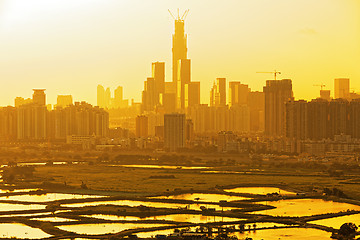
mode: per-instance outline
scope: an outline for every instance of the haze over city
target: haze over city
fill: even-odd
[[[57,94],[72,94],[75,101],[85,101],[96,105],[96,85],[101,84],[115,89],[120,84],[124,89],[124,98],[140,101],[144,81],[151,73],[151,62],[164,61],[166,70],[166,82],[172,81],[171,70],[171,37],[174,30],[173,20],[167,10],[172,10],[176,15],[177,7],[181,12],[190,9],[185,26],[185,31],[188,35],[188,56],[192,61],[192,80],[201,82],[201,103],[209,103],[209,91],[215,79],[219,77],[226,77],[228,81],[240,81],[254,90],[261,91],[266,79],[272,79],[272,75],[256,74],[256,72],[277,70],[282,72],[281,78],[292,78],[295,99],[310,99],[318,97],[319,88],[312,85],[323,84],[333,93],[333,78],[350,78],[352,91],[360,92],[360,75],[357,64],[360,60],[360,4],[357,0],[335,1],[287,1],[283,0],[227,1],[221,4],[216,1],[87,1],[48,1],[42,0],[28,1],[14,0],[10,1],[2,0],[0,10],[1,63],[0,76],[6,89],[0,97],[0,106],[13,105],[16,96],[31,97],[31,88],[46,88],[48,103],[55,104]]]
[[[280,239],[355,240],[360,234],[360,114],[360,4],[358,0],[229,0],[225,1],[111,0],[0,0],[0,78],[3,84],[0,96],[0,239],[91,239],[224,240],[276,240]]]

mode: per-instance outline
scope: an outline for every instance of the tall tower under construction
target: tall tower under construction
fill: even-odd
[[[184,22],[188,11],[187,9],[181,17],[178,10],[178,15],[176,19],[173,14],[170,13],[174,19],[175,21],[175,34],[173,34],[172,43],[172,57],[173,57],[172,61],[173,83],[175,84],[177,83],[178,73],[178,64],[179,60],[183,59],[187,59],[187,35],[185,34],[184,27]]]

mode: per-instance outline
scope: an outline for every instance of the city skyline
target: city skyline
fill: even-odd
[[[359,75],[355,68],[355,62],[359,55],[359,46],[353,44],[360,38],[356,12],[359,11],[359,4],[353,1],[327,3],[328,6],[316,20],[314,12],[320,5],[297,1],[291,4],[278,0],[273,5],[281,9],[280,13],[287,15],[297,7],[314,7],[295,22],[295,16],[289,21],[296,24],[292,27],[276,16],[272,15],[269,3],[259,0],[252,3],[231,1],[218,9],[201,10],[201,3],[195,4],[186,1],[180,4],[157,1],[155,12],[142,15],[143,9],[137,13],[132,3],[125,2],[117,3],[111,1],[105,4],[95,2],[87,5],[56,2],[50,5],[38,0],[36,8],[30,6],[25,10],[26,3],[19,1],[1,1],[1,35],[8,36],[2,44],[3,51],[2,60],[4,67],[0,72],[0,77],[6,81],[8,91],[0,99],[0,106],[13,105],[13,99],[18,96],[30,97],[32,88],[46,88],[50,103],[55,105],[57,94],[72,95],[75,101],[86,101],[96,106],[96,86],[100,84],[111,87],[112,91],[118,86],[124,87],[124,99],[133,99],[140,103],[143,82],[151,73],[150,63],[158,61],[165,62],[166,82],[172,82],[171,63],[171,36],[174,32],[174,23],[166,8],[174,10],[179,6],[182,12],[189,7],[190,13],[185,23],[185,33],[189,35],[187,40],[189,57],[192,61],[192,79],[201,83],[201,103],[209,103],[209,92],[215,79],[224,77],[229,81],[239,81],[253,90],[261,91],[267,80],[272,79],[272,75],[256,74],[257,71],[270,71],[277,69],[282,72],[281,78],[289,78],[293,80],[294,95],[296,99],[311,99],[319,96],[319,88],[311,85],[324,83],[334,97],[333,82],[335,78],[349,78],[353,89],[358,92],[360,88],[358,81]],[[102,35],[90,43],[84,41],[90,29],[73,35],[73,43],[69,42],[68,34],[88,20],[94,7],[102,7],[98,14],[100,22],[92,29],[108,35]],[[119,36],[116,29],[121,30],[124,26],[116,21],[115,9],[132,10],[122,20],[134,19],[137,30],[125,31],[125,35]],[[40,20],[52,12],[69,13],[69,19],[63,22],[55,17],[58,28],[49,27],[54,20],[50,19],[48,25],[39,24]],[[28,44],[17,46],[15,41],[10,44],[9,40],[15,40],[22,36],[30,36],[28,31],[21,31],[29,24],[35,28],[34,34],[43,29],[42,35],[30,37]],[[135,35],[141,38],[146,33],[154,36],[143,41],[136,38],[136,50],[132,44],[133,55],[120,54]],[[269,23],[257,23],[253,21],[239,24],[244,20],[255,19],[261,12],[262,20],[269,16]],[[239,27],[239,31],[221,29],[221,24],[231,23]],[[230,7],[236,7],[242,14],[245,8],[255,14],[254,16],[235,14],[235,10],[230,11]],[[266,34],[266,41],[257,38],[255,46],[248,42],[258,34]],[[74,19],[76,11],[84,8],[76,19],[74,28],[67,28],[70,20]],[[215,20],[211,14],[229,11],[228,16]],[[275,23],[281,28],[276,32],[270,33],[267,27],[271,23]],[[330,19],[331,13],[336,10],[344,18]],[[235,47],[233,52],[218,42],[222,39],[230,47]],[[74,50],[72,59],[64,60],[70,49]],[[30,17],[35,13],[39,14],[36,18],[32,18],[31,23],[26,22],[26,17]],[[293,40],[281,48],[274,43],[283,44],[289,40]],[[40,46],[40,42],[48,40],[47,46]],[[243,37],[234,42],[233,37],[239,37],[239,33]],[[140,65],[133,66],[134,57]],[[20,13],[26,14],[21,18],[15,18]],[[78,60],[88,58],[95,58],[83,62]],[[209,6],[217,5],[212,1],[208,1]],[[143,18],[150,19],[149,23],[144,23]],[[329,64],[321,64],[326,58]],[[109,14],[109,18],[103,18],[105,13]],[[109,46],[102,45],[109,40]],[[209,29],[213,33],[209,39]],[[147,8],[148,4],[144,3],[143,8]],[[78,45],[83,40],[84,46]],[[207,44],[199,45],[206,40]],[[38,52],[32,51],[33,46]],[[327,19],[329,24],[323,24]],[[87,47],[93,47],[93,52]],[[257,55],[258,50],[263,54]],[[36,40],[42,40],[35,44]],[[296,52],[297,48],[302,51]],[[81,87],[86,84],[86,88]]]
[[[0,100],[0,216],[0,239],[128,239],[171,240],[318,239],[354,239],[359,236],[360,210],[360,71],[360,0],[195,0],[75,0],[0,0],[0,78],[3,84]]]

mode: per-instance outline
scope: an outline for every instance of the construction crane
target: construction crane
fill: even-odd
[[[177,11],[177,18],[173,15],[169,9],[168,10],[168,11],[174,20],[180,20],[184,21],[186,18],[188,14],[189,10],[190,9],[185,10],[182,16],[180,18],[180,13],[178,8]]]
[[[274,74],[274,78],[276,81],[277,74],[281,74],[281,72],[279,72],[276,70],[272,71],[274,72],[256,72],[259,73],[269,73]]]
[[[322,91],[325,86],[326,88],[326,85],[322,84],[318,84],[316,85],[312,85],[315,86],[316,86],[321,88]]]

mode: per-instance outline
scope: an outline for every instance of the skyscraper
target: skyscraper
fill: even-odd
[[[329,124],[329,104],[327,100],[321,99],[315,99],[313,100],[307,104],[307,138],[315,140],[320,140],[325,139],[330,137]]]
[[[331,90],[320,90],[320,97],[321,99],[325,99],[325,100],[329,101],[331,100],[330,91]]]
[[[156,102],[158,105],[159,101],[159,95],[165,93],[165,63],[163,62],[155,62],[153,63],[152,64],[152,77],[154,78],[155,82],[155,92]]]
[[[226,78],[217,78],[210,92],[210,106],[225,106],[226,104]]]
[[[178,72],[178,61],[181,59],[187,59],[187,35],[185,34],[184,27],[184,19],[183,19],[179,17],[175,20],[175,34],[173,34],[172,43],[172,57],[173,57],[172,61],[173,81],[175,83],[177,82]]]
[[[15,107],[18,107],[22,105],[31,103],[34,101],[30,98],[25,99],[21,97],[16,97],[15,100]]]
[[[103,108],[107,107],[105,105],[105,90],[103,86],[102,85],[98,85],[97,88],[97,106],[101,107],[99,108]]]
[[[188,59],[180,59],[178,62],[178,66],[177,91],[177,108],[180,109],[185,109],[185,84],[189,84],[191,80],[191,61]]]
[[[7,107],[4,107],[0,108],[0,139],[8,141],[11,140],[16,140],[17,136],[17,109],[14,107],[9,107],[11,106]]]
[[[33,94],[33,103],[38,105],[45,106],[46,104],[46,100],[45,89],[33,89],[34,93]]]
[[[148,117],[144,115],[141,115],[136,117],[136,137],[148,137]]]
[[[21,140],[28,139],[44,140],[47,136],[47,132],[46,130],[47,124],[46,120],[47,110],[46,106],[38,103],[29,103],[31,104],[21,105],[17,110],[17,139]],[[37,101],[43,98],[38,97]]]
[[[63,108],[73,104],[73,99],[71,95],[58,95],[57,100],[57,105],[55,106],[59,107],[63,107]]]
[[[230,106],[247,104],[248,96],[250,89],[248,86],[249,85],[242,84],[239,82],[229,82],[229,104]]]
[[[114,108],[122,108],[123,106],[123,87],[119,86],[115,89],[114,93],[114,97],[113,104],[112,104]]]
[[[250,114],[250,130],[254,132],[258,131],[263,132],[264,130],[264,122],[265,102],[265,96],[264,92],[261,92],[256,91],[252,92],[249,92],[247,98],[247,104],[249,108]]]
[[[156,105],[156,98],[155,83],[155,79],[153,78],[147,78],[147,79],[144,83],[144,90],[142,94],[142,111],[153,111]]]
[[[334,87],[335,99],[338,98],[348,98],[349,96],[349,79],[347,78],[338,78],[334,80]]]
[[[292,90],[292,81],[289,79],[285,79],[281,80],[267,80],[266,85],[263,89],[265,96],[265,133],[266,135],[275,137],[280,136],[286,136],[286,125],[285,127],[286,119],[286,102],[292,99],[293,95]]]
[[[184,95],[185,93],[185,108],[191,107],[195,105],[199,105],[200,103],[200,82],[191,82],[187,84],[185,84]]]
[[[166,94],[162,94],[160,100],[160,104],[163,106],[165,113],[171,113],[175,112],[176,108],[176,94],[174,93],[164,93]]]
[[[105,105],[104,107],[108,109],[110,108],[111,100],[111,92],[110,88],[107,88],[105,92],[105,96],[104,94],[105,98],[104,96]]]
[[[303,100],[298,100],[300,101],[290,101],[286,103],[286,137],[299,140],[299,139],[304,140],[307,138],[307,125],[308,121],[307,116],[307,106],[308,106],[307,102]]]
[[[217,91],[219,94],[219,102],[221,106],[225,106],[226,104],[226,78],[218,78],[216,79],[217,87]]]
[[[345,99],[335,99],[330,102],[329,103],[328,107],[329,107],[328,117],[329,121],[329,126],[328,130],[329,132],[331,137],[337,135],[343,134],[347,135],[347,128],[348,122],[350,117],[348,111],[349,106],[349,102]]]
[[[186,136],[185,135],[186,130],[185,123],[185,114],[165,114],[164,117],[164,142],[165,148],[166,148],[170,151],[174,151],[178,149],[178,148],[182,148],[185,147],[185,140]]]

